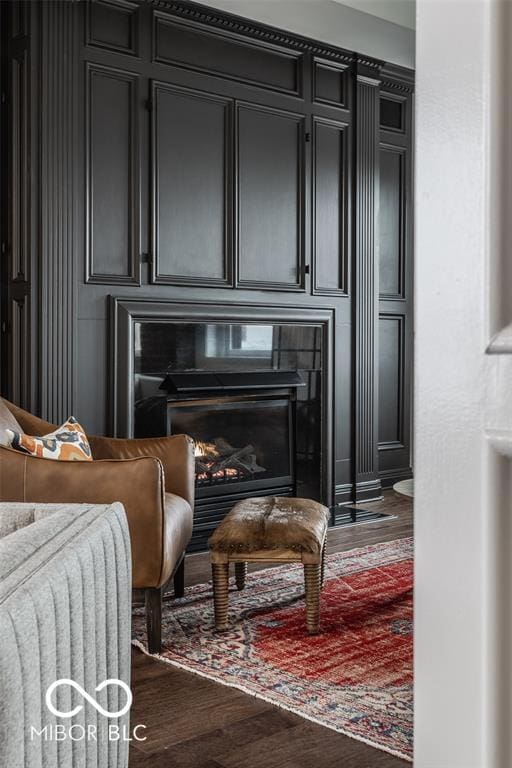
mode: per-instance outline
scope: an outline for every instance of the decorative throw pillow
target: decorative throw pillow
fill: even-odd
[[[92,461],[92,456],[90,448],[85,432],[74,417],[70,417],[65,423],[53,432],[43,436],[31,436],[10,429],[6,429],[9,442],[12,448],[35,457],[68,461]]]

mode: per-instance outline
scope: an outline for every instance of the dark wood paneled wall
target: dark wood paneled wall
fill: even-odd
[[[413,295],[412,137],[413,105],[412,83],[401,71],[389,65],[381,69],[379,154],[380,162],[379,186],[380,190],[379,241],[379,291],[378,312],[379,342],[378,375],[379,379],[378,432],[379,476],[384,487],[391,485],[397,478],[410,476],[412,433],[411,415],[412,379]]]
[[[76,16],[72,3],[50,3],[39,5],[39,34],[41,65],[38,112],[40,177],[39,206],[40,211],[38,289],[40,295],[41,309],[38,320],[40,365],[39,378],[39,399],[41,412],[49,421],[60,422],[75,410],[76,341],[75,336],[77,295],[75,273],[76,214],[74,180],[77,157],[75,142],[75,90],[78,73],[78,46]]]
[[[86,132],[85,136],[86,168],[86,281],[107,284],[140,284],[140,240],[139,233],[140,211],[140,178],[138,126],[139,118],[139,75],[114,68],[86,62]]]
[[[3,3],[1,10],[2,56],[2,168],[7,172],[2,174],[2,237],[1,254],[2,264],[1,321],[2,387],[19,402],[32,403],[32,382],[37,378],[37,370],[33,370],[31,359],[34,348],[33,337],[34,308],[31,288],[36,262],[34,250],[36,219],[33,215],[34,180],[33,131],[32,115],[35,92],[33,81],[35,58],[30,36],[31,22],[28,7],[24,4],[11,8]]]
[[[356,499],[374,498],[379,495],[381,489],[377,463],[377,402],[378,374],[377,370],[376,303],[378,279],[377,264],[377,224],[379,169],[378,146],[379,104],[379,67],[372,62],[358,62],[356,72],[356,105],[357,113],[356,160],[355,305],[355,451]]]
[[[38,383],[31,394],[16,389],[13,377],[5,383],[9,395],[56,421],[74,411],[90,431],[107,430],[108,295],[215,302],[221,306],[257,304],[334,309],[333,486],[339,501],[379,495],[381,483],[410,473],[411,249],[411,73],[355,54],[190,3],[167,0],[99,0],[68,3],[58,0],[51,3],[11,3],[10,77],[11,131],[7,144],[16,149],[11,177],[9,262],[13,269],[25,260],[32,271],[9,277],[10,294],[26,314],[19,327],[10,308],[9,361],[20,351],[28,362],[17,362],[20,380],[29,382],[29,368]],[[38,225],[18,223],[30,211]],[[29,158],[42,173],[27,172]],[[20,13],[28,22],[15,30]]]
[[[232,284],[232,264],[233,244],[231,234],[233,181],[231,172],[232,158],[232,129],[233,113],[231,100],[206,93],[177,87],[166,83],[154,82],[152,86],[152,119],[153,259],[153,280],[158,283],[171,284],[219,286]]]

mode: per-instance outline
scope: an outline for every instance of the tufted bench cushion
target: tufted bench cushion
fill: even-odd
[[[237,588],[244,589],[247,562],[301,562],[304,566],[306,594],[306,621],[308,632],[313,633],[319,632],[319,594],[324,572],[325,543],[329,516],[328,508],[317,502],[309,499],[282,497],[263,497],[243,500],[237,503],[220,524],[209,540],[210,559],[212,564],[216,628],[220,630],[227,629],[229,563],[234,562]]]
[[[309,499],[282,497],[261,497],[243,500],[237,503],[220,524],[208,541],[210,552],[236,554],[254,554],[255,552],[272,550],[275,557],[279,555],[276,550],[285,552],[304,553],[320,556],[327,528],[328,516],[328,509],[320,503]]]

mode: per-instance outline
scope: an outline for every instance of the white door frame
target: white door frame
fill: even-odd
[[[512,553],[512,333],[506,328],[512,321],[512,145],[511,96],[512,0],[418,0],[416,53],[415,346],[415,768],[510,768],[512,761],[511,653]]]

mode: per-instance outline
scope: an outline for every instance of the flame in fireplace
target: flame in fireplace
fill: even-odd
[[[195,457],[209,457],[213,458],[219,456],[219,452],[215,444],[201,441],[196,441],[195,444],[194,453]]]
[[[267,471],[257,463],[255,450],[252,444],[248,444],[241,448],[234,447],[224,437],[216,437],[213,442],[197,440],[194,447],[196,470],[196,480],[201,484],[208,484],[240,480],[251,478],[254,474]]]

